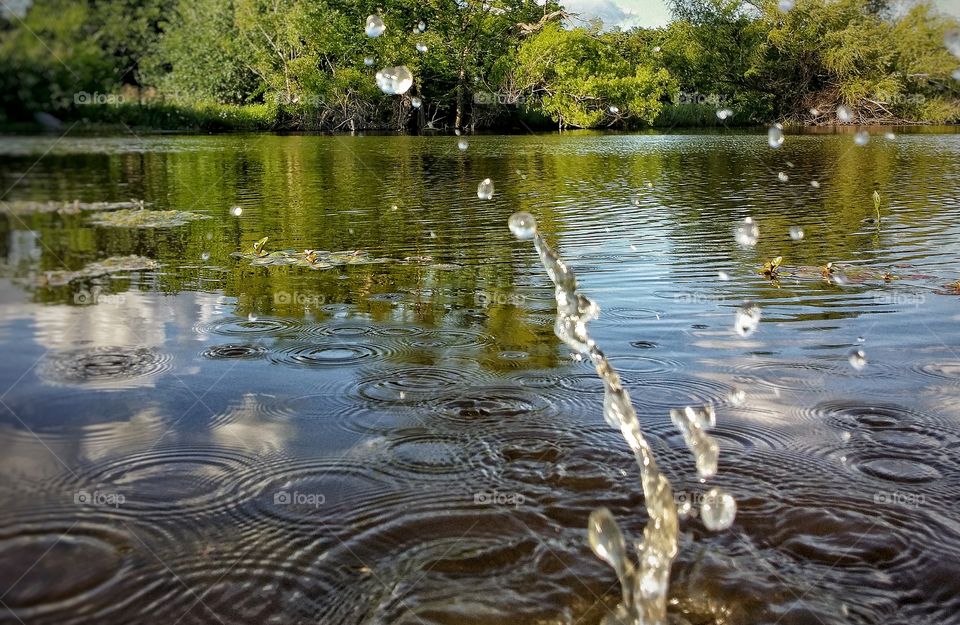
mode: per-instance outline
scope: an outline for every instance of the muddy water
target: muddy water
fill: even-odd
[[[680,553],[673,567],[672,613],[680,623],[952,623],[960,609],[960,295],[949,285],[960,278],[960,134],[912,134],[855,147],[850,136],[791,136],[775,151],[758,135],[580,135],[473,138],[464,154],[450,137],[231,137],[2,138],[0,153],[3,202],[146,202],[145,210],[191,211],[209,218],[152,228],[96,226],[87,211],[0,214],[0,563],[0,623],[599,623],[621,597],[613,572],[589,552],[586,519],[595,507],[609,507],[626,532],[637,537],[648,519],[627,444],[601,419],[602,383],[553,336],[554,291],[531,249],[506,230],[510,213],[528,210],[603,310],[591,329],[629,390],[650,443],[678,498],[696,503],[704,491],[669,409],[713,402],[721,451],[717,484],[738,498],[738,519],[726,532],[707,532],[697,517],[682,521]],[[362,251],[391,262],[350,262],[319,270],[294,266],[256,266],[236,256],[267,235],[267,250]],[[91,275],[90,264],[128,255],[160,263],[151,269]],[[747,300],[762,308],[760,328],[747,338],[734,332],[734,313]],[[756,247],[739,247],[733,229],[751,215],[761,231]],[[774,256],[784,256],[778,281],[755,273]],[[477,199],[477,184],[489,176],[497,186],[492,201]],[[881,225],[874,224],[873,185],[882,195]],[[825,281],[819,268],[829,261],[841,268]],[[867,366],[851,365],[853,351],[862,349]]]

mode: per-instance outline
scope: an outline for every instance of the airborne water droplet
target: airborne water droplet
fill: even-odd
[[[896,139],[896,135],[892,132],[888,132],[884,134],[885,139],[892,141]]]
[[[957,69],[952,72],[952,78],[955,80],[960,81],[960,68]]]
[[[202,252],[200,257],[202,261],[208,261],[210,258],[210,253],[206,251]]]
[[[860,130],[855,133],[854,137],[854,141],[856,145],[860,146],[864,146],[870,141],[870,136],[868,132],[864,130]]]
[[[789,234],[792,239],[798,241],[803,239],[805,235],[804,231],[802,227],[796,226],[792,226],[789,230]]]
[[[365,31],[367,36],[371,38],[379,37],[385,31],[386,27],[381,17],[377,15],[369,15],[366,21]]]
[[[398,66],[385,68],[377,72],[376,77],[376,83],[383,93],[390,95],[401,95],[407,92],[413,84],[413,75],[407,66]]]
[[[701,517],[706,527],[711,530],[717,531],[729,528],[734,522],[737,510],[736,502],[732,496],[716,487],[711,489],[705,494],[701,507]]]
[[[728,273],[724,271],[719,271],[718,274],[718,278],[722,281],[728,281],[731,279]]]
[[[944,43],[947,49],[956,57],[960,58],[960,29],[949,29],[944,36]]]
[[[477,194],[479,198],[484,200],[488,200],[492,199],[494,192],[494,184],[490,178],[485,179],[478,185]]]
[[[420,21],[417,26],[417,28],[421,33],[425,31],[426,29],[426,24],[424,21]]]
[[[779,148],[784,142],[784,136],[781,124],[775,124],[768,129],[768,144],[773,148]]]
[[[741,337],[749,337],[757,330],[761,316],[761,309],[756,304],[750,303],[745,303],[736,311],[735,320],[735,330]]]
[[[375,62],[375,58],[367,56],[369,57],[365,57],[364,62],[365,65],[369,67],[373,66]]]
[[[236,217],[238,217],[242,214],[243,210],[240,206],[234,206],[231,210],[231,214]]]
[[[853,113],[848,107],[844,105],[839,105],[836,110],[836,115],[839,121],[843,123],[850,123],[853,118]]]
[[[416,46],[417,51],[424,53],[428,51],[428,46],[422,43],[418,42]]]
[[[746,217],[737,227],[735,233],[735,238],[738,244],[748,247],[752,247],[756,244],[759,237],[759,229],[757,225],[750,217]]]
[[[789,179],[788,173],[782,171],[778,173],[778,178],[780,182],[787,182]]]
[[[248,314],[248,321],[251,322],[256,322],[258,318],[253,312],[252,312]]]
[[[728,394],[727,398],[732,406],[737,407],[744,405],[746,401],[746,394],[744,390],[739,388],[734,387]]]
[[[610,105],[609,110],[610,113],[615,115],[619,113],[620,109],[616,106],[611,106]]]
[[[793,9],[794,5],[794,0],[779,0],[778,7],[783,12],[788,12]]]
[[[633,195],[630,199],[632,205],[637,207],[641,206],[642,198],[638,195]]]
[[[520,240],[532,238],[536,230],[536,222],[534,217],[528,212],[518,212],[511,215],[508,221],[508,225],[511,231]]]
[[[411,98],[411,105],[413,108],[418,109],[422,106],[422,102],[421,98],[415,96]]]
[[[462,151],[466,151],[469,147],[469,143],[466,139],[462,138],[460,140],[459,138],[457,145],[458,149]]]
[[[728,108],[717,110],[716,115],[720,120],[725,120],[728,118],[733,116],[734,112]]]
[[[814,188],[820,188],[820,184],[819,181],[815,180],[811,180],[810,185]]]
[[[848,360],[852,367],[857,370],[861,370],[865,368],[867,364],[867,360],[863,350],[855,350],[850,353]]]

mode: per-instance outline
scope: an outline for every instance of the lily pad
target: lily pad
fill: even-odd
[[[46,272],[39,276],[38,280],[42,286],[63,286],[77,280],[93,278],[118,273],[148,270],[155,270],[161,266],[157,261],[141,256],[131,255],[110,257],[101,261],[90,263],[81,269],[74,271],[63,270]]]
[[[208,219],[209,216],[186,211],[169,210],[165,211],[153,210],[137,210],[125,209],[111,212],[102,212],[91,215],[90,222],[96,225],[114,227],[139,228],[163,228],[180,226],[197,220]]]

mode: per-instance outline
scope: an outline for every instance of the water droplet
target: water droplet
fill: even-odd
[[[422,105],[422,99],[416,96],[411,97],[411,106],[416,109],[419,109]]]
[[[652,189],[653,187],[654,186],[652,182],[648,181],[646,184],[647,187]]]
[[[426,24],[425,22],[421,20],[417,25],[417,29],[422,33],[426,30]]]
[[[789,235],[793,240],[798,241],[803,239],[805,235],[803,228],[798,226],[792,226],[789,230]]]
[[[205,251],[201,253],[200,257],[202,261],[208,261],[210,258],[210,253],[206,251]]]
[[[865,337],[861,336],[858,336],[857,338],[857,342],[860,343],[864,343],[865,341]]]
[[[490,178],[485,179],[478,185],[477,194],[479,198],[484,200],[488,200],[492,199],[494,192],[494,184]]]
[[[727,398],[731,405],[735,407],[743,406],[746,401],[746,392],[742,389],[734,387],[728,394]]]
[[[633,195],[630,199],[632,205],[637,207],[641,206],[642,200],[642,198],[638,195]]]
[[[655,53],[659,53],[661,50],[661,46],[656,46],[653,48],[653,52]]]
[[[944,36],[944,43],[947,49],[956,57],[960,58],[960,29],[949,29]]]
[[[677,510],[679,518],[685,518],[689,517],[692,511],[692,504],[688,501],[684,500],[678,507]]]
[[[859,146],[864,146],[870,141],[870,136],[868,132],[864,130],[860,130],[855,133],[854,138],[854,143]]]
[[[522,172],[522,171],[518,169],[514,171],[522,180],[526,180],[527,179],[527,175]]]
[[[814,188],[820,188],[820,184],[819,181],[815,180],[811,180],[810,185]]]
[[[248,314],[248,321],[251,322],[256,322],[258,318],[253,312],[252,312]]]
[[[738,244],[748,247],[752,247],[756,244],[759,237],[759,229],[757,225],[750,217],[746,217],[737,227],[735,233],[735,238]]]
[[[793,168],[795,167],[794,163],[790,161],[786,161],[785,163],[788,168]]]
[[[391,208],[392,211],[396,211],[400,208],[396,205],[392,205]]]
[[[386,28],[386,26],[381,17],[377,15],[369,15],[366,21],[365,31],[367,36],[371,38],[376,38],[383,34]]]
[[[857,370],[861,370],[865,368],[867,364],[867,360],[863,350],[855,350],[850,353],[848,360],[852,367]]]
[[[851,439],[851,434],[849,431],[846,431],[842,432],[840,437],[843,442],[849,442]]]
[[[717,118],[721,120],[725,120],[733,116],[734,112],[728,108],[717,110],[716,114]]]
[[[629,248],[632,252],[636,252],[637,250],[637,249],[636,245],[630,243]]]
[[[728,273],[724,271],[719,271],[718,274],[718,278],[722,281],[728,281],[731,279]]]
[[[367,56],[369,57],[365,57],[364,62],[365,65],[369,67],[373,66],[375,62],[375,58]]]
[[[520,240],[532,238],[536,230],[536,222],[534,217],[528,212],[518,212],[511,215],[508,221],[508,225],[511,231]]]
[[[809,111],[810,113],[813,117],[817,117],[820,115],[820,111],[816,108],[811,108]]]
[[[234,216],[238,217],[242,214],[243,210],[240,206],[234,206],[231,210],[231,214]]]
[[[952,74],[953,79],[959,81],[960,81],[960,68],[959,68],[955,70],[954,70]]]
[[[416,43],[416,48],[418,52],[424,53],[428,51],[428,46],[427,46],[421,42]]]
[[[616,106],[610,106],[609,108],[609,112],[614,115],[617,115],[620,111],[620,109]]]
[[[410,70],[405,66],[384,68],[376,73],[376,83],[383,93],[390,95],[401,95],[407,92],[413,84],[413,76]]]
[[[778,178],[780,182],[787,182],[789,179],[788,173],[782,171],[778,173]]]
[[[430,238],[437,238],[436,232],[431,230],[429,233]]]
[[[775,124],[768,129],[768,144],[773,148],[779,148],[784,142],[784,136],[781,124]]]
[[[761,316],[761,311],[760,307],[752,303],[745,303],[736,311],[735,320],[735,330],[741,337],[750,337],[758,328]]]
[[[461,138],[460,140],[459,138],[457,145],[458,149],[462,151],[466,151],[469,147],[469,143],[465,138]]]
[[[838,120],[843,123],[850,123],[853,118],[853,113],[848,107],[844,105],[839,105],[836,110],[836,115]]]
[[[716,487],[711,489],[705,494],[701,507],[701,517],[706,527],[711,530],[716,531],[727,529],[733,524],[736,514],[736,502],[732,496]]]
[[[778,6],[781,12],[789,12],[794,6],[794,0],[779,0]]]

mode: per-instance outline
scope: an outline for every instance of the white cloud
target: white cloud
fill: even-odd
[[[568,12],[580,14],[580,19],[586,21],[596,18],[600,18],[606,28],[620,27],[626,29],[638,26],[653,27],[666,25],[670,18],[670,13],[664,0],[568,0],[563,3]]]

